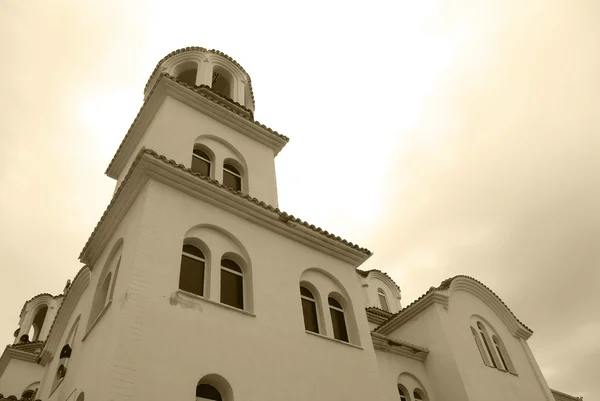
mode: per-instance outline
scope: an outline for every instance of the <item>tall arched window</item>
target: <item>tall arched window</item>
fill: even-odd
[[[243,284],[244,279],[243,276],[243,271],[237,263],[230,259],[221,259],[221,283],[220,302],[240,309],[244,309]]]
[[[404,391],[399,386],[398,389],[399,397],[400,401],[408,401],[407,397],[406,396]]]
[[[381,306],[381,308],[387,312],[390,312],[389,306],[387,300],[385,293],[383,289],[379,288],[378,291],[378,295]]]
[[[413,395],[414,400],[421,401],[424,399],[419,391],[420,390],[414,390]]]
[[[198,295],[203,296],[204,292],[205,260],[204,253],[197,247],[190,244],[184,244],[182,248],[182,253],[180,269],[179,284],[179,289]]]
[[[315,333],[319,333],[316,300],[312,293],[308,288],[300,286],[301,300],[304,320],[305,330],[310,331]]]
[[[67,369],[72,353],[72,347],[74,346],[79,322],[80,316],[78,316],[73,324],[65,342],[58,356],[59,360],[52,387],[52,391],[58,387],[61,384],[67,373]]]
[[[242,180],[240,171],[232,165],[228,163],[224,163],[223,168],[223,184],[228,187],[236,190],[241,191],[242,189]]]
[[[501,339],[497,335],[493,335],[492,340],[497,351],[501,361],[504,366],[505,370],[506,370],[512,373],[516,373],[516,371],[508,353]]]
[[[33,321],[32,326],[33,330],[33,334],[31,337],[31,341],[38,341],[46,316],[48,309],[48,305],[44,305],[37,311]]]
[[[479,330],[483,343],[491,361],[493,367],[498,368],[494,357],[493,350],[492,350],[489,337],[485,328],[481,322],[477,322],[477,327]]]
[[[348,342],[348,336],[345,319],[344,312],[342,305],[335,299],[329,296],[328,301],[334,334],[334,338],[343,341]]]
[[[204,151],[198,148],[194,148],[193,152],[191,170],[207,177],[210,177],[211,167],[212,162],[210,156]]]
[[[489,366],[493,366],[490,359],[489,355],[485,349],[480,336],[475,328],[471,327],[470,327],[473,337],[476,343],[478,349],[480,353],[482,359],[485,365]]]
[[[213,386],[209,384],[198,384],[196,388],[196,401],[206,401],[210,400],[215,401],[223,401],[222,397],[219,391]]]
[[[97,291],[94,298],[91,311],[90,318],[90,324],[94,321],[106,306],[108,299],[108,295],[112,276],[112,272],[109,272],[105,277],[101,287]]]

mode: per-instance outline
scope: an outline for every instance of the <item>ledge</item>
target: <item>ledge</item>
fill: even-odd
[[[96,318],[92,324],[91,324],[86,332],[82,338],[82,342],[86,341],[85,340],[94,328],[102,318],[111,305],[112,304],[112,300],[110,300]]]
[[[179,297],[184,298],[186,301],[191,302],[202,301],[214,305],[252,317],[256,317],[256,315],[250,311],[239,309],[235,307],[212,300],[208,298],[179,289],[173,295],[170,299],[171,305],[177,305],[181,306],[185,308],[196,309],[188,305],[184,305],[176,298]]]
[[[304,332],[310,335],[322,338],[336,343],[341,344],[352,347],[358,349],[362,350],[364,349],[360,346],[353,344],[333,338],[317,333],[312,332],[307,330]]]

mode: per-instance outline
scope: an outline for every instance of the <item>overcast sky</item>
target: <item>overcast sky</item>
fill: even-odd
[[[142,90],[157,61],[174,49],[194,45],[221,50],[239,62],[252,77],[258,120],[292,139],[276,160],[281,209],[370,249],[376,254],[361,268],[386,270],[402,288],[404,306],[449,276],[463,273],[477,278],[493,289],[534,333],[529,343],[551,387],[591,400],[600,398],[600,312],[600,1],[590,0],[314,1],[293,2],[229,1],[39,1],[5,0],[0,3],[0,256],[2,261],[0,301],[0,343],[10,343],[23,302],[41,292],[59,293],[81,266],[78,255],[111,198],[115,183],[103,173],[142,103]]]

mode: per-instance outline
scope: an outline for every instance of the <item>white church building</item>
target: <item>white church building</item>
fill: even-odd
[[[38,294],[23,304],[13,344],[7,346],[0,358],[0,400],[85,401],[213,400],[218,401],[531,401],[574,400],[578,398],[550,389],[527,343],[532,332],[489,287],[469,276],[449,277],[409,305],[402,306],[400,288],[384,271],[359,269],[372,252],[279,210],[274,159],[289,139],[254,119],[255,105],[250,77],[236,61],[219,51],[191,47],[172,52],[160,61],[146,84],[142,106],[105,172],[117,182],[114,196],[78,257],[84,266],[67,284],[62,295]]]

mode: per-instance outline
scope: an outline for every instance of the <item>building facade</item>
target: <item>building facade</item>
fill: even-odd
[[[251,78],[239,64],[221,52],[194,47],[177,50],[159,61],[144,90],[144,102],[105,173],[117,181],[114,196],[79,256],[85,265],[59,295],[41,294],[24,303],[14,343],[6,347],[0,359],[0,398],[54,401],[115,400],[208,400],[229,401],[288,400],[475,401],[559,400],[576,398],[550,390],[526,341],[533,334],[489,288],[471,277],[457,276],[446,280],[409,305],[402,308],[400,287],[382,271],[358,269],[372,252],[279,210],[274,159],[289,139],[255,120]]]

